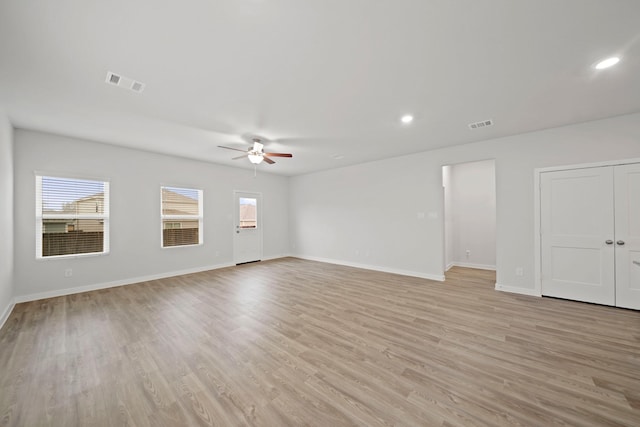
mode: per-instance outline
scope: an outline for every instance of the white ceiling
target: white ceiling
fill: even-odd
[[[240,167],[252,167],[247,160],[230,161],[236,153],[216,147],[221,144],[245,149],[241,135],[258,134],[273,140],[264,150],[291,152],[295,156],[259,169],[289,176],[356,163],[640,111],[640,0],[623,0],[137,0],[1,0],[0,5],[0,104],[16,127],[36,129]],[[141,95],[104,83],[109,70],[147,84]],[[615,68],[597,72],[592,64],[615,53],[623,58]],[[493,118],[494,127],[471,131],[467,123]],[[403,126],[398,118],[407,112],[416,116],[412,124]]]

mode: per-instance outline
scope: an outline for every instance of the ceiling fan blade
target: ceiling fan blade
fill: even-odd
[[[288,153],[262,153],[266,156],[277,157],[286,157],[290,158],[293,157],[292,154]]]
[[[234,148],[223,146],[219,146],[217,147],[222,148],[236,151],[245,152],[246,154],[247,150],[245,150]]]
[[[267,157],[265,156],[263,156],[263,160],[267,163],[270,164],[274,164],[275,162]]]
[[[236,160],[246,158],[247,156],[246,154],[244,155],[232,158],[232,160]]]

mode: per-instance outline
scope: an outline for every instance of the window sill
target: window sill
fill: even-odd
[[[181,245],[165,246],[161,246],[161,249],[170,249],[181,248],[194,247],[203,246],[203,243],[200,243],[196,244]]]
[[[53,260],[66,259],[89,258],[87,257],[97,257],[109,255],[109,251],[104,252],[98,252],[78,254],[60,255],[42,257],[44,256],[36,256],[36,260],[39,261]]]

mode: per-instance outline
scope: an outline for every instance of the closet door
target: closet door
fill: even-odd
[[[620,307],[640,309],[640,163],[615,167],[615,207],[616,273],[616,305]]]
[[[542,291],[543,295],[609,305],[615,305],[615,274],[614,253],[616,249],[614,236],[613,167],[591,168],[541,173],[541,235]]]

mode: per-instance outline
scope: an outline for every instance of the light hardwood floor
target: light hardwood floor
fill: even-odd
[[[288,258],[17,305],[0,333],[0,426],[177,426],[196,425],[305,426],[501,426],[640,426],[640,312],[559,300],[515,295],[494,291],[494,272],[453,268],[444,283]]]

